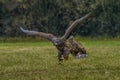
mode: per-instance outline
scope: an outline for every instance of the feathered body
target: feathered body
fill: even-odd
[[[68,38],[70,34],[76,26],[76,25],[80,24],[79,25],[83,23],[83,21],[84,21],[90,17],[91,17],[93,13],[88,13],[88,14],[79,19],[75,20],[68,28],[63,36],[59,38],[53,35],[53,34],[41,32],[35,31],[24,30],[22,27],[20,29],[25,33],[29,35],[36,35],[46,39],[52,42],[56,47],[58,51],[58,59],[60,62],[64,59],[62,58],[67,59],[68,59],[69,50],[67,46],[66,41]]]

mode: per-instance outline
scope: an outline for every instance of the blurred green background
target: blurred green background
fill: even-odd
[[[0,37],[22,37],[27,36],[20,31],[19,27],[22,26],[26,29],[35,30],[45,32],[52,33],[58,36],[59,36],[63,35],[65,31],[74,20],[79,18],[83,16],[88,13],[94,9],[98,6],[100,6],[101,7],[103,11],[97,16],[93,18],[91,18],[86,21],[81,25],[77,25],[79,26],[73,31],[72,35],[75,35],[85,37],[100,37],[98,36],[114,38],[119,37],[120,39],[120,0],[0,0]]]

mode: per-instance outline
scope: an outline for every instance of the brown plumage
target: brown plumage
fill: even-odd
[[[29,35],[36,35],[49,40],[50,41],[55,45],[58,50],[58,60],[61,61],[64,59],[62,58],[67,59],[68,59],[68,53],[69,53],[66,43],[66,38],[67,40],[69,36],[72,31],[76,26],[76,25],[80,24],[79,25],[83,23],[83,21],[84,21],[90,17],[90,15],[91,17],[93,13],[88,13],[88,14],[79,19],[75,20],[68,28],[63,36],[59,38],[53,35],[54,34],[40,32],[34,31],[25,30],[21,27],[20,29],[25,33]]]
[[[68,47],[72,55],[77,58],[84,58],[88,56],[84,47],[80,42],[75,41],[75,40],[72,35],[68,40]]]
[[[69,36],[72,31],[79,23],[80,26],[83,22],[84,21],[93,15],[93,12],[92,12],[90,13],[89,13],[81,18],[74,21],[68,28],[65,32],[65,33],[61,38],[63,41],[65,39],[66,40]]]

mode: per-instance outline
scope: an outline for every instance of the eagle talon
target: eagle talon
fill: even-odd
[[[81,55],[77,55],[76,58],[77,59],[83,58],[87,58],[89,56],[86,54],[79,54]]]

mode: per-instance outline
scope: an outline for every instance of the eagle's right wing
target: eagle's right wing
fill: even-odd
[[[61,39],[66,40],[69,36],[70,34],[73,30],[78,24],[80,25],[87,19],[93,15],[93,12],[91,12],[87,14],[81,18],[78,19],[73,22],[68,28],[65,32],[65,33],[61,38]]]
[[[26,30],[21,27],[20,26],[21,31],[29,35],[36,35],[49,40],[52,41],[53,38],[56,38],[56,36],[52,35],[54,34],[40,32],[36,31],[34,31]]]

